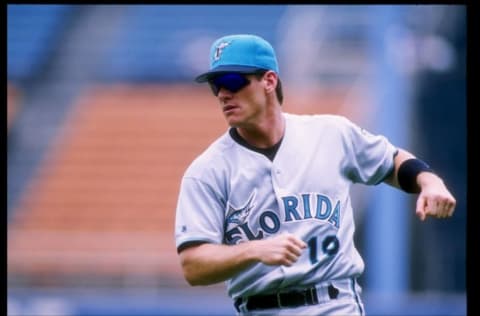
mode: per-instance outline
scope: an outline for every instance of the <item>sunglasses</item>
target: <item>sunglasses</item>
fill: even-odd
[[[245,87],[250,84],[250,80],[243,75],[238,73],[229,73],[217,76],[210,80],[208,82],[214,95],[217,96],[219,92],[222,87],[231,92],[235,93],[239,91]]]

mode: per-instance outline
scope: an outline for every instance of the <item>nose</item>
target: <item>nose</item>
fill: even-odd
[[[217,96],[221,98],[230,97],[234,94],[233,93],[222,86],[221,86],[219,90],[218,89],[218,94]]]

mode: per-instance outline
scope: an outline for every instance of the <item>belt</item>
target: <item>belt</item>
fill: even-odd
[[[292,308],[295,307],[320,304],[319,303],[316,286],[312,286],[305,289],[285,292],[280,292],[275,294],[250,296],[245,298],[240,297],[236,299],[234,305],[238,312],[240,312],[240,305],[246,302],[245,306],[248,311],[261,309],[282,308],[288,307]],[[340,291],[331,284],[327,288],[329,299],[336,299]]]

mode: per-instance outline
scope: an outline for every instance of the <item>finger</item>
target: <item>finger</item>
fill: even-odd
[[[307,244],[300,239],[294,235],[292,234],[288,234],[287,239],[287,241],[291,243],[297,247],[301,248],[302,249],[307,247]]]
[[[444,201],[439,201],[437,204],[438,210],[437,210],[439,219],[440,218],[446,218],[450,216],[451,212],[451,205],[449,201],[447,200],[442,200]]]
[[[449,205],[448,215],[450,218],[453,214],[455,207],[456,204],[454,200],[453,202],[450,202]]]
[[[300,256],[302,252],[302,249],[295,244],[294,243],[290,243],[285,245],[285,255],[292,255],[296,257]]]
[[[444,202],[442,211],[443,213],[444,218],[446,218],[450,216],[450,212],[451,206],[449,202],[447,201],[445,202]]]
[[[446,218],[451,216],[452,212],[452,204],[449,200],[445,200],[443,203],[442,212],[443,218]]]
[[[297,261],[297,257],[295,255],[291,254],[287,254],[282,261],[282,264],[287,266],[291,266],[292,265]]]
[[[437,204],[435,200],[427,198],[426,201],[425,214],[427,215],[439,217],[439,212]]]
[[[293,237],[292,240],[295,245],[301,249],[303,249],[307,247],[307,244],[302,240],[294,236],[291,237]]]
[[[289,261],[294,262],[296,262],[298,260],[299,256],[297,254],[293,253],[288,253],[287,257]]]
[[[418,216],[420,220],[423,221],[425,220],[426,216],[425,212],[422,210],[417,210],[416,212],[417,218]]]
[[[300,249],[304,249],[307,248],[307,244],[303,241],[301,240],[297,240],[295,245]]]
[[[290,245],[287,249],[292,253],[297,256],[300,256],[302,253],[302,248],[299,247],[295,245]]]
[[[437,209],[437,213],[438,213],[437,217],[442,218],[448,217],[447,216],[447,209],[445,204],[439,203]]]
[[[432,198],[427,198],[426,201],[425,211],[425,215],[429,215],[437,217],[442,217],[442,214],[440,204],[436,199]]]
[[[416,214],[420,219],[422,221],[426,220],[425,219],[425,199],[421,196],[417,199],[416,206]]]

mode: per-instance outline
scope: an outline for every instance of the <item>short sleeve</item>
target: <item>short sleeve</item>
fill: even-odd
[[[181,185],[177,205],[175,223],[175,238],[177,250],[183,243],[198,242],[202,242],[221,243],[223,239],[224,207],[225,203],[220,196],[207,184],[197,179],[188,177],[183,177]]]
[[[390,143],[388,139],[382,135],[376,135],[359,126],[347,119],[346,118],[345,135],[346,139],[344,141],[347,146],[346,152],[348,157],[346,160],[346,172],[348,177],[354,182],[372,185],[380,183],[390,174],[394,167],[394,158],[398,151],[396,147]]]

